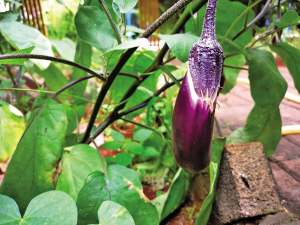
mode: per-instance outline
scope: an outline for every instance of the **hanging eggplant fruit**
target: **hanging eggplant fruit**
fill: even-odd
[[[177,162],[184,170],[190,173],[196,174],[200,172],[208,166],[211,160],[211,147],[214,117],[217,96],[220,86],[220,82],[223,64],[223,51],[221,45],[216,41],[215,28],[215,20],[217,0],[209,0],[206,10],[202,33],[200,40],[191,47],[189,55],[189,67],[184,79],[177,98],[173,115],[172,126],[173,151]]]

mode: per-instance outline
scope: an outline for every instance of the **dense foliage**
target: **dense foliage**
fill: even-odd
[[[0,95],[4,101],[0,101],[0,164],[5,163],[12,156],[0,188],[0,224],[19,224],[23,222],[30,224],[112,224],[158,224],[177,208],[184,201],[192,175],[177,167],[172,151],[171,131],[172,99],[176,96],[187,67],[188,54],[192,45],[200,39],[206,0],[181,0],[159,18],[159,22],[152,25],[145,31],[132,27],[127,27],[124,15],[136,5],[137,0],[87,0],[77,8],[70,9],[75,15],[73,25],[77,30],[76,43],[65,37],[67,32],[57,34],[61,40],[50,40],[34,28],[20,22],[18,13],[10,12],[0,13],[0,43],[1,47],[0,64]],[[248,6],[236,1],[222,0],[217,3],[216,34],[226,56],[223,73],[225,81],[221,94],[226,94],[234,87],[241,68],[247,61],[251,94],[255,104],[249,115],[245,126],[235,131],[227,138],[215,138],[212,144],[212,160],[209,166],[210,176],[210,191],[200,211],[196,224],[206,224],[212,207],[222,153],[225,143],[235,143],[261,141],[268,158],[274,153],[281,137],[281,120],[279,105],[285,95],[287,84],[277,68],[272,51],[279,55],[289,70],[299,92],[300,51],[285,42],[271,42],[272,37],[280,35],[281,30],[299,23],[299,17],[295,11],[289,9],[280,20],[272,21],[276,26],[259,29],[255,24],[275,2],[268,1],[260,14],[256,15],[251,9],[263,0],[259,0]],[[157,54],[149,47],[147,39],[164,21],[185,7],[170,34],[157,34],[166,43]],[[132,139],[111,128],[112,123],[116,128],[136,124]],[[110,137],[99,149],[89,146],[103,132]],[[157,197],[151,201],[143,194],[143,185],[155,187]],[[27,75],[37,89],[24,89],[24,79]],[[129,41],[125,31],[141,33],[140,38]],[[100,149],[109,149],[116,152],[115,156],[102,157]],[[170,63],[176,58],[183,63],[179,68]],[[32,92],[39,93],[32,104]],[[168,184],[172,184],[167,191],[161,192]],[[253,37],[252,27],[256,29],[256,38]],[[79,124],[88,124],[84,130]]]

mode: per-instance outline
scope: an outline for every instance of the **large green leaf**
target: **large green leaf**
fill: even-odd
[[[0,31],[7,41],[13,46],[17,49],[23,49],[35,46],[34,51],[33,49],[32,54],[41,54],[50,56],[54,56],[51,44],[49,40],[38,30],[32,27],[22,24],[18,22],[0,22]],[[50,65],[50,61],[45,60],[41,60],[31,59],[41,70],[45,69]]]
[[[214,200],[215,192],[217,185],[218,178],[219,174],[220,162],[221,162],[222,154],[225,144],[226,139],[224,138],[217,138],[213,140],[212,145],[212,160],[209,166],[210,174],[210,190],[209,194],[204,201],[198,216],[196,223],[196,225],[206,225],[209,219],[211,212]]]
[[[0,166],[2,164],[1,163],[7,161],[8,159],[13,153],[25,129],[25,122],[23,116],[23,115],[18,109],[11,105],[7,103],[0,101]]]
[[[17,205],[15,201],[9,197],[4,195],[0,195],[0,224],[13,225],[19,225],[23,224],[30,225],[42,224],[61,225],[61,224],[68,225],[75,225],[77,221],[77,211],[75,203],[73,199],[69,196],[63,192],[59,191],[49,191],[39,195],[32,199],[27,208],[23,218],[21,216]]]
[[[235,86],[236,82],[236,80],[240,71],[239,69],[224,67],[223,70],[223,72],[225,76],[225,83],[223,88],[221,91],[222,94],[226,94],[227,93]],[[245,64],[245,58],[242,54],[238,55],[225,59],[224,64],[227,65],[241,67]]]
[[[287,88],[287,84],[285,80],[280,73],[275,62],[273,55],[269,52],[265,50],[246,50],[244,52],[247,62],[249,66],[249,75],[251,95],[257,106],[262,108],[266,111],[272,111],[278,107],[286,92]]]
[[[286,43],[282,42],[278,42],[278,43],[271,45],[270,48],[273,51],[278,55],[279,55],[287,67],[294,81],[295,86],[298,91],[299,94],[300,92],[300,76],[299,78],[300,70],[300,52],[298,49],[291,46]]]
[[[111,201],[104,201],[101,205],[98,211],[99,225],[135,225],[133,218],[125,207],[115,202]]]
[[[282,126],[280,113],[279,108],[276,108],[271,111],[267,111],[263,108],[259,108],[256,104],[249,115],[245,126],[232,132],[228,138],[226,142],[230,144],[237,143],[241,143],[260,142],[263,144],[265,153],[268,158],[274,153],[281,138],[281,126]]]
[[[23,65],[26,60],[27,59],[0,59],[0,66],[1,64],[18,65]],[[32,51],[35,47],[34,46],[24,49],[8,53],[9,54],[28,54],[32,52]]]
[[[62,40],[60,41],[55,40],[51,40],[52,45],[54,46],[62,58],[66,59],[70,61],[74,61],[75,51],[76,46],[75,45],[70,39],[66,38],[62,38]]]
[[[92,46],[78,38],[77,39],[76,46],[76,50],[74,60],[74,62],[84,66],[88,68],[91,66],[92,48]],[[78,96],[83,96],[85,90],[87,85],[87,80],[83,81],[80,81],[82,82],[76,84],[70,88],[69,87],[68,93]],[[84,71],[77,68],[73,68],[73,72],[70,78],[70,82],[84,76],[88,73]]]
[[[0,15],[0,22],[13,22],[17,20],[19,16],[19,13],[17,12],[7,11],[5,12],[1,12]]]
[[[191,33],[186,33],[184,34],[179,34],[167,35],[159,34],[159,37],[165,41],[172,52],[181,62],[185,62],[188,61],[189,52],[192,45],[196,43],[199,39],[199,36],[197,36]]]
[[[180,168],[177,172],[167,193],[161,195],[153,200],[152,199],[152,203],[156,206],[160,216],[160,222],[164,219],[177,208],[179,207],[181,203],[185,200],[185,197],[188,191],[190,174],[186,173]]]
[[[101,51],[105,52],[114,46],[116,40],[114,32],[111,26],[105,13],[96,7],[92,6],[83,6],[79,8],[79,9],[75,17],[75,23],[79,38],[80,37],[84,41],[95,47]]]
[[[57,67],[53,62],[51,62],[48,68],[44,70],[39,69],[38,67],[35,67],[35,72],[42,77],[45,78],[45,82],[46,86],[50,88],[52,91],[56,91],[68,84],[68,81],[64,75]],[[59,99],[64,100],[68,99],[67,98],[67,96],[63,95],[59,95]]]
[[[255,105],[249,115],[245,126],[233,132],[228,139],[228,143],[262,142],[267,157],[270,157],[274,153],[281,138],[281,118],[279,110],[279,105],[285,94],[287,88],[287,84],[286,82],[279,72],[273,56],[270,52],[263,50],[247,50],[244,52],[249,68],[249,75],[251,95],[255,102]]]
[[[103,172],[94,172],[87,177],[85,184],[81,191],[79,192],[77,204],[79,217],[78,224],[99,223],[97,213],[98,209],[103,202],[107,200],[111,200],[125,207],[131,215],[136,225],[146,225],[150,224],[157,225],[159,224],[159,218],[158,213],[154,205],[151,204],[148,199],[144,196],[141,183],[137,174],[134,170],[118,165],[112,165],[107,168],[107,181]]]
[[[12,197],[19,205],[21,213],[23,213],[31,199],[40,193],[54,189],[53,180],[57,165],[62,153],[61,147],[65,132],[66,126],[66,117],[64,109],[56,102],[48,97],[44,94],[39,94],[35,102],[25,131],[8,166],[7,170],[0,189],[0,193]]]
[[[89,174],[95,171],[100,171],[104,172],[102,162],[99,154],[97,150],[88,145],[84,144],[80,144],[73,147],[70,152],[67,151],[63,153],[62,162],[62,171],[59,176],[57,181],[56,190],[60,190],[65,192],[69,194],[76,202],[77,198],[79,192],[83,186],[86,178]]]
[[[300,23],[300,16],[298,16],[297,12],[292,10],[290,10],[283,14],[282,19],[281,17],[280,22],[276,22],[275,24],[278,28],[282,29],[286,27],[296,25]]]

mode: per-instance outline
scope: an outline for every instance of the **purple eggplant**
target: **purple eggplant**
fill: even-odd
[[[223,51],[221,45],[216,41],[215,32],[215,16],[217,0],[209,0],[205,15],[203,29],[201,37],[199,41],[191,47],[189,57],[189,68],[185,76],[176,101],[173,115],[172,126],[173,151],[177,162],[185,171],[196,174],[207,167],[211,160],[211,146],[215,109],[217,96],[220,85],[223,63]]]

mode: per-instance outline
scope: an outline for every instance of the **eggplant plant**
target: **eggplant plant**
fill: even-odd
[[[275,22],[276,28],[262,32],[254,39],[252,29],[265,13],[273,9],[276,3],[268,0],[256,16],[251,9],[263,0],[252,3],[247,6],[236,1],[222,0],[210,0],[207,6],[205,0],[180,0],[164,13],[144,31],[126,25],[125,14],[136,5],[137,0],[85,0],[74,12],[74,22],[77,32],[76,44],[69,39],[49,40],[36,29],[20,22],[18,12],[0,13],[0,76],[0,104],[0,166],[11,158],[0,187],[0,224],[59,224],[135,224],[139,225],[158,224],[165,219],[184,202],[193,173],[197,173],[209,165],[210,177],[210,191],[201,209],[197,210],[198,218],[196,224],[207,224],[212,207],[222,153],[225,143],[235,143],[261,141],[268,158],[273,154],[281,137],[281,120],[279,105],[285,94],[288,85],[277,69],[271,50],[279,55],[287,66],[294,80],[296,88],[300,91],[299,74],[299,50],[283,42],[271,43],[272,36],[281,30],[299,23],[297,12],[291,10],[285,13],[279,21]],[[249,115],[245,126],[234,131],[229,137],[212,139],[212,130],[221,76],[226,78],[220,93],[225,94],[234,87],[240,69],[248,69],[251,95],[255,104]],[[169,34],[157,34],[166,44],[156,53],[146,46],[147,38],[172,16],[179,13],[180,17]],[[112,131],[111,125],[121,122],[136,126],[132,138],[125,137],[121,132]],[[155,199],[149,200],[142,191],[147,185],[157,190]],[[23,79],[29,76],[37,88],[25,89]],[[34,103],[28,105],[28,95],[20,96],[21,92],[36,92]],[[102,148],[117,151],[115,157],[103,157],[101,153]],[[141,34],[136,40],[127,40],[126,29]],[[99,145],[96,139],[104,133],[110,138],[104,145]],[[183,65],[178,67],[171,64],[176,57]],[[171,100],[177,96],[174,112]],[[46,81],[40,86],[40,76]],[[243,67],[246,61],[249,68]],[[168,183],[168,190],[163,192]]]

